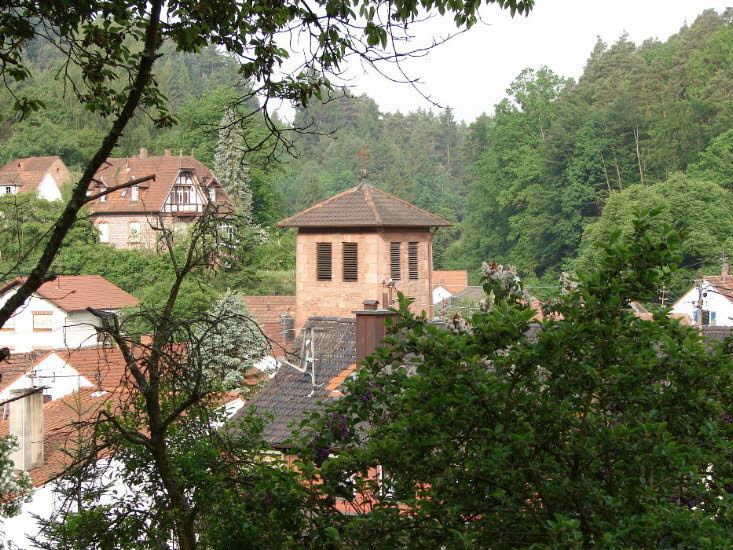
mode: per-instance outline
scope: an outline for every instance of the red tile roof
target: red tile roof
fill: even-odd
[[[252,317],[257,323],[264,333],[273,343],[273,353],[277,356],[282,355],[285,349],[289,350],[289,346],[286,342],[282,333],[281,320],[281,315],[295,315],[296,307],[296,301],[295,296],[244,296],[243,299]],[[295,334],[290,337],[290,341],[294,340]]]
[[[28,472],[35,487],[39,487],[58,477],[74,461],[70,455],[79,438],[88,437],[90,428],[88,424],[96,418],[100,412],[108,407],[113,411],[119,407],[125,394],[121,391],[113,392],[99,392],[94,388],[83,388],[58,399],[45,403],[43,407],[44,419],[44,464]],[[9,434],[9,420],[0,420],[0,437]]]
[[[81,311],[89,307],[97,309],[112,310],[128,306],[135,306],[139,304],[139,300],[97,274],[87,276],[60,276],[40,286],[36,293],[66,311]],[[24,282],[26,278],[18,277],[0,288],[0,295],[15,286]]]
[[[107,186],[119,185],[138,178],[154,175],[155,179],[139,185],[139,199],[133,203],[129,190],[121,190],[108,194],[105,202],[95,201],[87,206],[92,213],[141,213],[160,212],[173,185],[182,170],[192,171],[198,183],[205,188],[216,178],[212,171],[202,163],[191,156],[150,156],[145,155],[126,158],[109,158],[95,175],[95,179]],[[231,207],[231,203],[226,191],[216,182],[217,205]]]
[[[467,270],[434,270],[432,273],[432,284],[435,286],[442,286],[451,293],[459,292],[468,286],[468,275]]]
[[[0,391],[4,390],[9,385],[18,378],[30,370],[33,365],[37,363],[42,356],[47,354],[47,352],[32,351],[25,353],[12,354],[2,361],[0,361]]]
[[[451,222],[389,194],[363,183],[277,223],[277,227],[383,227],[387,226],[398,227],[427,227],[450,226]]]
[[[57,156],[48,156],[46,157],[32,157],[12,160],[8,162],[0,168],[0,185],[20,185],[20,192],[36,190],[56,160],[62,164],[64,162]]]

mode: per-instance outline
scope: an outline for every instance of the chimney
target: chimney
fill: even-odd
[[[164,156],[167,157],[171,157],[171,151],[169,149],[165,149],[164,152]]]
[[[42,466],[44,462],[43,439],[44,429],[43,406],[43,397],[42,388],[37,388],[33,393],[27,394],[34,388],[27,388],[18,390],[11,390],[10,398],[25,396],[10,403],[10,422],[9,433],[17,438],[18,449],[11,454],[9,458],[13,461],[16,469],[27,471]]]
[[[285,343],[289,344],[294,341],[295,333],[295,320],[293,316],[288,314],[280,314],[280,320],[281,334]]]
[[[364,310],[353,311],[356,317],[356,363],[363,361],[369,355],[373,353],[377,347],[384,347],[382,343],[386,334],[386,329],[384,322],[387,317],[395,317],[395,312],[382,309],[378,309],[379,302],[376,300],[364,300]]]
[[[721,276],[724,277],[730,276],[729,275],[729,264],[726,262],[722,264],[721,272]]]
[[[148,158],[148,152],[146,148],[140,148],[139,157],[142,159]]]
[[[195,158],[195,150],[196,152],[195,148],[192,148],[191,151],[190,156],[193,158]]]

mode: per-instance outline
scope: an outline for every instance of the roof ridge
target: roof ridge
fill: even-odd
[[[359,188],[363,188],[362,191],[366,200],[367,204],[373,212],[378,224],[382,224],[383,221],[382,218],[378,212],[372,196],[371,191],[374,188],[370,185],[365,183],[359,184]]]

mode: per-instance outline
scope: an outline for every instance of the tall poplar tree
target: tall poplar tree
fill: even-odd
[[[252,218],[252,193],[248,184],[250,177],[248,164],[245,157],[244,134],[235,113],[229,108],[223,116],[220,126],[219,142],[216,149],[215,158],[215,171],[221,183],[236,205],[240,215]]]

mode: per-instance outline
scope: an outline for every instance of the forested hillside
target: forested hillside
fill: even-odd
[[[613,230],[629,228],[633,210],[659,204],[667,207],[666,221],[690,229],[683,265],[693,268],[717,266],[720,253],[733,251],[733,214],[729,197],[733,176],[733,9],[721,14],[709,10],[664,42],[649,39],[638,46],[622,36],[613,44],[597,42],[577,83],[545,67],[524,69],[510,86],[505,99],[468,125],[456,121],[449,107],[440,112],[382,113],[373,99],[337,93],[326,103],[313,102],[296,112],[294,124],[310,130],[292,135],[296,157],[278,151],[275,162],[263,151],[248,157],[254,219],[266,228],[279,218],[356,184],[361,145],[370,152],[369,179],[372,184],[455,222],[454,228],[439,232],[435,248],[436,267],[476,269],[487,258],[517,265],[529,281],[554,280],[560,271],[592,265],[591,242],[607,238]],[[234,63],[212,49],[196,56],[168,52],[156,73],[180,123],[171,130],[157,128],[143,116],[134,121],[122,139],[119,155],[131,155],[143,146],[158,154],[164,149],[195,151],[195,156],[213,168],[220,121],[240,81]],[[0,161],[22,156],[59,154],[72,169],[79,167],[103,134],[99,119],[65,98],[57,72],[64,69],[56,52],[37,47],[30,55],[43,75],[22,85],[42,90],[46,107],[24,121],[12,112],[9,94],[0,92]],[[264,126],[256,120],[244,130],[250,136],[264,135]],[[292,258],[272,262],[276,268],[288,264]],[[273,247],[287,257],[286,247]]]

